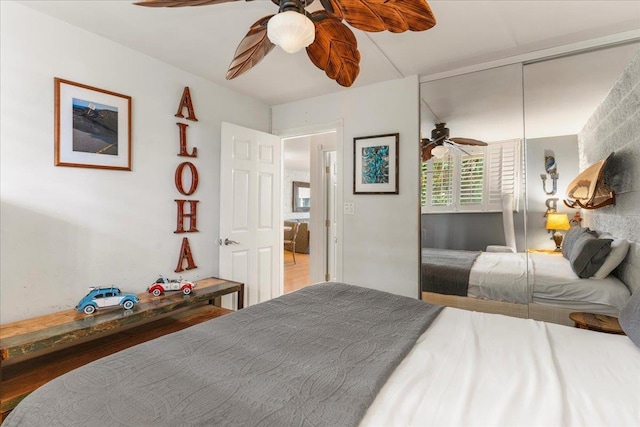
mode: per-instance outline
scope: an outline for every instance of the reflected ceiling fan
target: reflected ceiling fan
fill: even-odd
[[[479,140],[468,138],[462,138],[458,137],[450,138],[449,134],[449,130],[446,126],[446,123],[437,123],[431,133],[431,139],[425,138],[421,140],[421,153],[422,161],[425,162],[429,160],[433,157],[442,158],[448,153],[449,148],[452,148],[461,152],[467,155],[471,155],[461,145],[476,146],[487,146],[487,143]]]
[[[407,31],[424,31],[434,27],[436,21],[429,5],[425,0],[319,0],[324,9],[310,13],[305,9],[315,0],[272,0],[279,8],[278,14],[265,16],[254,23],[238,46],[226,75],[227,80],[237,77],[258,64],[277,44],[288,53],[294,53],[305,47],[312,62],[340,85],[347,87],[351,86],[358,76],[360,57],[355,36],[343,21],[360,30],[370,32],[378,32],[386,30],[395,33]],[[203,6],[242,0],[143,0],[133,4],[141,6],[161,7]]]

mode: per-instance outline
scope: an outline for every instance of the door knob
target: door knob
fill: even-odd
[[[227,238],[225,238],[224,242],[220,239],[219,241],[220,245],[224,244],[225,246],[232,245],[241,244],[238,242],[234,241]]]

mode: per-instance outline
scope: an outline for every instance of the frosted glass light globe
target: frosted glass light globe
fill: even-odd
[[[267,30],[267,35],[271,42],[279,46],[285,51],[289,53],[294,53],[311,44],[315,39],[315,27],[312,21],[304,14],[293,11],[285,11],[277,14],[269,20]]]
[[[440,145],[438,145],[432,149],[431,153],[435,158],[442,159],[448,152],[448,148],[444,146]]]

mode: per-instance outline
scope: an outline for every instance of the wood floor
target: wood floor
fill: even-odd
[[[311,284],[309,270],[309,262],[310,254],[304,254],[296,253],[296,263],[294,265],[292,253],[288,251],[284,250],[284,294],[289,293],[302,288]]]

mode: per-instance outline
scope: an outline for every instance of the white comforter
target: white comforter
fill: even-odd
[[[470,272],[469,279],[468,296],[476,298],[498,301],[506,301],[524,304],[530,303],[530,293],[528,289],[528,276],[534,277],[532,269],[527,275],[528,265],[526,254],[522,253],[506,253],[482,252],[477,257]]]
[[[461,310],[446,307],[431,326],[420,338],[414,348],[389,379],[366,414],[361,426],[609,426],[640,426],[640,351],[626,336],[606,334],[531,320]]]
[[[581,279],[573,271],[568,260],[560,255],[512,253],[500,253],[482,252],[476,259],[470,271],[469,279],[468,296],[481,299],[527,304],[533,302],[573,309],[577,311],[588,311],[616,316],[630,295],[630,291],[623,282],[611,275],[603,279]]]

